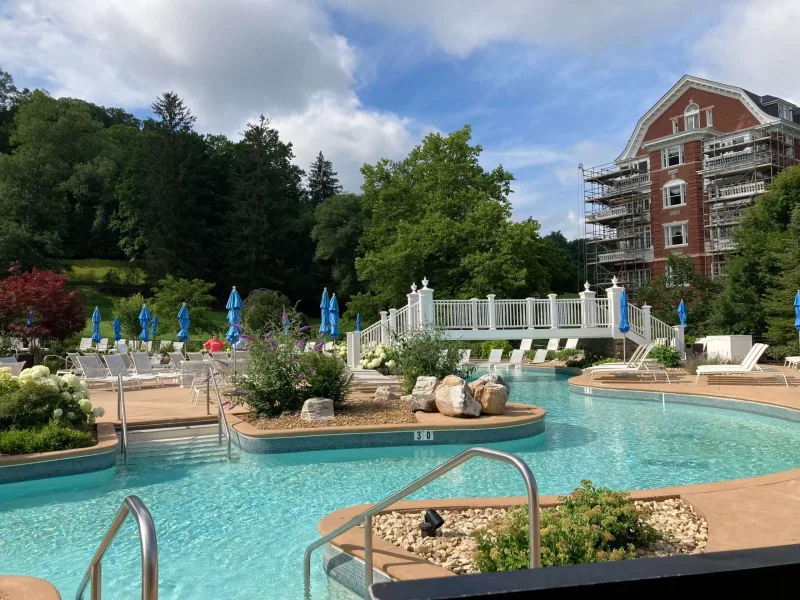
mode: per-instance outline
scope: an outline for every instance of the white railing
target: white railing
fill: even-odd
[[[723,170],[731,168],[753,164],[766,163],[770,162],[769,154],[765,152],[760,152],[744,151],[739,153],[710,158],[706,159],[704,166],[705,171]]]
[[[557,320],[556,322],[559,327],[580,327],[582,324],[582,314],[581,305],[582,301],[579,299],[567,299],[565,300],[557,300]]]
[[[470,300],[442,300],[440,301],[434,301],[435,319],[435,323],[438,327],[459,329],[474,328],[478,327],[475,323],[477,316],[474,312],[474,303]]]
[[[717,188],[711,188],[709,191],[709,200],[721,200],[739,197],[745,197],[764,192],[766,187],[765,181],[752,182]]]
[[[361,331],[361,348],[368,350],[372,350],[381,343],[381,331],[382,323],[380,320]]]
[[[648,172],[644,174],[637,175],[616,181],[613,185],[614,190],[622,190],[641,186],[650,182],[650,176]]]
[[[628,312],[628,319],[630,327],[630,331],[639,336],[646,339],[644,323],[644,311],[637,307],[629,303]]]
[[[604,327],[609,327],[611,326],[608,308],[608,300],[605,298],[596,298],[587,300],[587,308],[589,315],[587,326]]]
[[[396,321],[395,325],[396,329],[394,332],[390,332],[394,335],[401,335],[410,329],[409,316],[409,309],[408,305],[396,311]]]
[[[496,328],[524,328],[528,326],[527,319],[527,301],[523,299],[521,300],[495,300]]]
[[[728,212],[726,211],[721,211],[718,213],[710,213],[709,224],[711,227],[717,226],[736,225],[741,219],[744,213],[737,211]]]
[[[662,339],[666,340],[666,345],[670,346],[674,345],[675,335],[674,329],[666,323],[654,317],[651,317],[651,333],[653,340]]]
[[[633,213],[631,205],[624,205],[599,211],[586,215],[586,220],[590,222],[604,220],[626,216]]]
[[[528,326],[534,328],[539,327],[552,327],[552,322],[551,309],[549,300],[536,299],[533,301],[532,324]]]
[[[711,239],[711,246],[712,250],[719,251],[732,250],[736,248],[736,242],[731,239]]]

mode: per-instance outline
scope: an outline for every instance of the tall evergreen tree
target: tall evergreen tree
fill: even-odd
[[[17,89],[10,74],[0,69],[0,154],[11,152],[11,144],[10,139],[13,129],[13,121],[18,107],[21,100],[30,95],[29,90],[25,89],[21,91]]]
[[[333,169],[331,161],[326,160],[321,151],[309,169],[308,182],[308,193],[310,202],[312,206],[317,206],[321,204],[329,198],[341,192],[343,188],[339,183],[336,172]]]

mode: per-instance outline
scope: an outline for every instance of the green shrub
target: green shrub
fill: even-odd
[[[560,360],[564,361],[568,360],[571,356],[583,355],[583,351],[576,349],[569,349],[565,348],[565,349],[554,351],[548,351],[547,356],[547,360]]]
[[[696,375],[698,367],[702,365],[724,365],[733,363],[730,359],[719,357],[693,357],[683,362],[682,365],[691,375]]]
[[[41,427],[26,429],[17,429],[0,432],[0,454],[13,455],[47,452],[88,447],[95,444],[94,438],[89,432],[60,424],[54,420]]]
[[[79,401],[75,399],[68,393],[62,392],[56,387],[46,382],[36,381],[27,381],[6,393],[0,394],[0,430],[13,429],[24,429],[46,425],[52,418],[55,410],[61,410],[65,421],[72,425],[82,428],[87,424],[88,415],[82,411]],[[69,414],[74,415],[68,419]]]
[[[479,358],[484,359],[488,358],[492,349],[503,349],[503,358],[509,358],[513,348],[507,340],[491,340],[482,343]]]
[[[600,358],[593,361],[590,366],[595,366],[610,363],[615,362],[618,360],[616,358],[612,357],[608,357],[604,358]]]
[[[582,481],[581,486],[570,495],[563,498],[560,506],[543,510],[541,514],[541,534],[542,566],[553,566],[622,560],[635,557],[635,548],[647,546],[661,538],[660,534],[645,522],[646,513],[635,506],[627,494],[603,488],[595,488],[590,481]],[[504,518],[494,523],[489,529],[476,532],[475,536],[478,546],[476,561],[481,572],[506,571],[527,568],[529,563],[528,525],[527,510],[526,506],[510,510]]]
[[[113,314],[120,318],[123,337],[130,340],[136,340],[141,332],[141,327],[138,316],[142,308],[146,301],[142,294],[138,293],[128,297],[122,298],[117,298],[113,300]]]
[[[681,354],[675,347],[659,345],[653,347],[649,355],[649,358],[656,360],[666,368],[674,368],[680,366],[681,358]]]
[[[307,352],[300,355],[301,373],[306,383],[305,387],[300,390],[303,400],[313,397],[321,397],[333,400],[335,406],[341,405],[347,398],[351,377],[344,363],[339,356],[318,352]]]
[[[406,394],[411,393],[418,377],[423,376],[434,376],[440,379],[452,374],[467,378],[474,368],[460,364],[460,351],[457,346],[444,339],[441,330],[428,327],[412,331],[396,339],[393,345],[396,352],[396,372],[403,377],[403,389]]]
[[[260,290],[250,294],[245,303],[242,312],[242,321],[246,329],[255,334],[259,332],[265,332],[280,326],[281,317],[284,311],[293,312],[289,298],[279,292],[270,290]],[[289,319],[293,321],[297,319],[298,313],[293,313],[294,319]]]

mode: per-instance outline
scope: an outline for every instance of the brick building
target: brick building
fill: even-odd
[[[585,204],[586,250],[590,282],[601,288],[607,287],[614,276],[631,291],[646,280],[664,273],[667,255],[678,254],[693,257],[698,270],[712,277],[724,276],[725,256],[736,249],[730,233],[748,206],[765,190],[765,186],[780,170],[797,163],[796,156],[800,156],[800,107],[774,96],[759,96],[743,89],[686,75],[677,82],[638,122],[624,151],[612,164],[583,170]]]

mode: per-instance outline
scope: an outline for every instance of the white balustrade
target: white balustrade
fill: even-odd
[[[581,299],[565,299],[563,300],[557,300],[557,311],[558,317],[557,322],[560,327],[579,327],[582,325],[581,312]]]
[[[706,159],[704,166],[704,171],[724,170],[754,164],[769,163],[770,159],[769,155],[764,152],[754,152],[751,150]]]
[[[641,309],[629,303],[628,315],[628,319],[630,327],[630,331],[639,336],[645,338],[644,319],[644,315]]]
[[[361,343],[362,353],[366,353],[375,349],[381,342],[382,322],[379,321],[361,331]]]
[[[497,328],[527,328],[527,302],[524,300],[495,300],[496,324]]]
[[[408,307],[409,306],[405,306],[397,311],[396,314],[397,331],[394,333],[397,335],[401,335],[409,330]]]
[[[728,199],[738,197],[744,197],[765,192],[765,181],[752,182],[716,188],[716,187],[709,189],[709,199],[713,200]]]
[[[675,336],[674,328],[659,319],[651,318],[651,330],[653,339],[663,339],[667,340],[667,345],[673,345]]]
[[[472,309],[472,301],[468,300],[434,300],[435,320],[435,325],[447,329],[457,329],[474,328]]]

